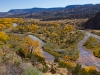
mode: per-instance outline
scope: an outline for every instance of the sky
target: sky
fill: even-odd
[[[6,12],[10,10],[11,9],[21,9],[30,8],[37,7],[44,8],[57,7],[64,7],[68,5],[81,4],[91,4],[89,3],[95,4],[99,4],[100,2],[100,0],[0,0],[0,12]]]

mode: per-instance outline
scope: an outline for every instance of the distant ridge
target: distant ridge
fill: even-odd
[[[49,8],[36,8],[22,9],[15,9],[9,10],[9,11],[4,13],[0,13],[0,17],[18,17],[31,18],[35,18],[45,20],[54,20],[63,19],[67,19],[82,18],[91,18],[92,16],[93,15],[99,12],[100,12],[100,4],[86,4],[82,5],[71,5],[64,7]]]
[[[32,13],[37,12],[50,11],[61,10],[67,8],[67,9],[71,8],[75,8],[85,6],[94,6],[94,4],[85,4],[83,5],[69,5],[65,7],[60,7],[48,8],[38,8],[38,7],[26,9],[12,9],[7,12],[12,13],[21,13],[19,14],[24,13],[34,12]]]
[[[94,6],[94,4],[86,4],[82,5],[71,5],[64,7],[67,8],[75,8],[85,6]]]
[[[26,9],[13,9],[7,12],[11,13],[15,13],[19,14],[26,13],[33,13],[46,11],[52,11],[64,9],[61,7],[57,7],[59,8],[38,8]]]

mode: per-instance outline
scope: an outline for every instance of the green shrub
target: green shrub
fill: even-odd
[[[95,56],[100,58],[100,47],[99,49],[100,45],[100,44],[94,37],[90,36],[86,42],[84,44],[85,47],[93,50],[93,52],[94,56]]]
[[[45,58],[41,57],[37,55],[34,56],[37,58],[37,61],[43,64],[45,63]]]
[[[59,62],[59,58],[57,57],[56,56],[54,62]]]
[[[98,42],[94,37],[90,36],[84,44],[85,47],[91,49],[99,48],[99,46],[100,46]]]
[[[35,56],[31,53],[28,53],[26,57],[31,58],[33,56]]]
[[[99,59],[100,57],[100,49],[98,50],[96,50],[93,52],[94,56],[98,57]]]

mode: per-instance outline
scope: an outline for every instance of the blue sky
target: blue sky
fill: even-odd
[[[91,3],[95,4],[100,3],[100,0],[0,0],[0,12],[5,12],[10,10],[11,9],[19,9],[28,8],[39,7],[44,8],[57,7],[64,7],[68,5],[79,4],[86,4]]]

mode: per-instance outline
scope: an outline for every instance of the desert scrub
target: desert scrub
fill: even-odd
[[[64,57],[64,60],[68,61],[69,60],[74,61],[78,59],[79,55],[78,46],[77,48],[78,45],[77,44],[73,44],[73,45],[66,49],[65,50],[64,55],[63,53]]]
[[[30,65],[26,65],[24,68],[24,71],[22,75],[43,75],[41,71],[40,71],[36,68]]]
[[[5,61],[9,61],[13,64],[17,66],[22,62],[22,59],[17,55],[15,54],[17,53],[11,52],[10,52],[3,57],[5,59],[3,59],[5,63]]]
[[[17,65],[21,65],[19,64],[23,61],[22,60],[19,56],[17,56],[13,57],[13,59],[14,65],[19,66]]]

